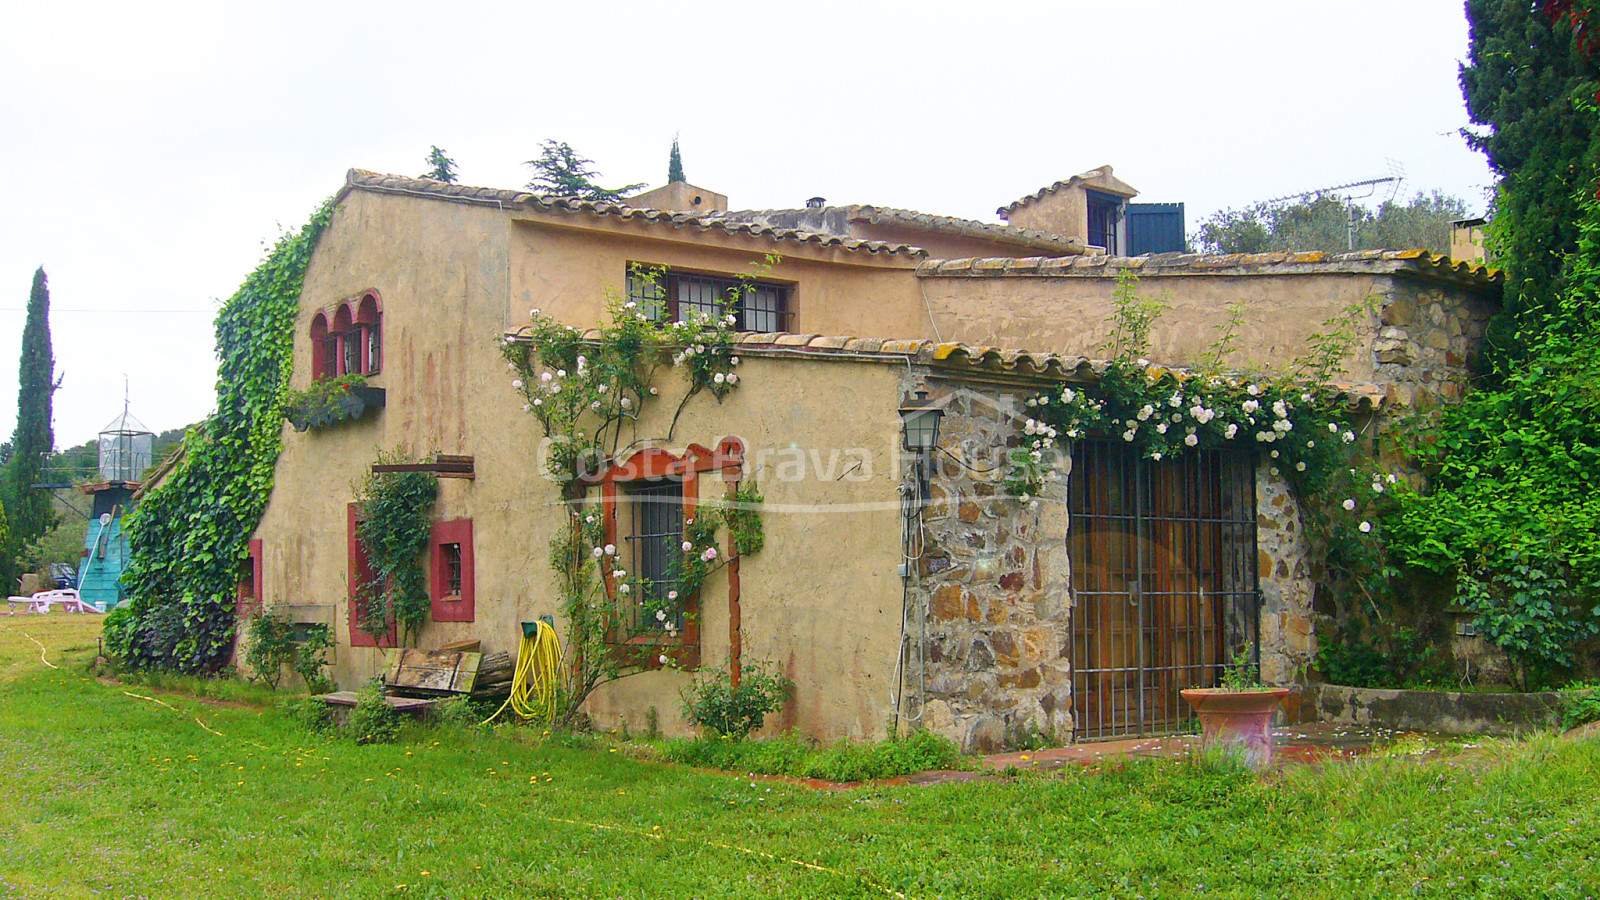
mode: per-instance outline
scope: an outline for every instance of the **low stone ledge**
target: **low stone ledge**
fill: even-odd
[[[1327,684],[1308,685],[1306,699],[1319,722],[1455,735],[1504,735],[1558,727],[1563,696],[1561,692],[1507,693],[1466,692],[1360,688]]]

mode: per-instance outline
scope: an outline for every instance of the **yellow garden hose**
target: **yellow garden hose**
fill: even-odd
[[[520,644],[509,695],[503,705],[484,722],[492,722],[509,706],[516,715],[525,720],[537,718],[553,721],[556,713],[557,696],[562,670],[562,648],[554,627],[543,621],[537,621],[533,635],[528,635],[526,627]]]

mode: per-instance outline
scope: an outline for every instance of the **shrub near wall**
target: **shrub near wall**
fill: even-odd
[[[125,520],[132,558],[124,577],[131,600],[106,620],[107,649],[126,666],[196,672],[217,670],[228,661],[233,645],[238,568],[268,500],[281,441],[283,393],[292,371],[293,332],[305,271],[320,236],[336,210],[331,200],[321,206],[302,229],[284,235],[219,312],[214,326],[219,360],[216,413],[187,434],[183,459],[160,487],[150,493]]]

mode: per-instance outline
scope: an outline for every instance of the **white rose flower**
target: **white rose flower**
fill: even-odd
[[[1184,443],[1188,446],[1193,447],[1198,444],[1198,438],[1196,434],[1191,432],[1184,437]]]
[[[1331,422],[1328,425],[1328,429],[1330,433],[1337,433],[1339,429],[1337,423]]]
[[[593,550],[593,557],[599,558],[604,555],[604,550],[600,547],[594,547]]]
[[[1370,522],[1366,521],[1362,521],[1357,528],[1363,533],[1370,533],[1372,530],[1372,526]]]
[[[689,541],[685,541],[681,544],[683,552],[690,552],[693,548],[693,544]]]
[[[1353,511],[1356,507],[1356,501],[1347,498],[1343,501],[1342,506],[1346,511]]]
[[[1304,472],[1306,469],[1306,464],[1303,462],[1297,462],[1295,467],[1297,472]]]
[[[609,556],[614,556],[616,553],[616,548],[614,544],[609,543],[604,546],[604,553]]]

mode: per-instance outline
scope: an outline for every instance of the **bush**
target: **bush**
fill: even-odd
[[[486,730],[485,720],[496,711],[491,706],[486,712],[480,703],[467,696],[463,695],[441,700],[426,709],[430,725],[443,729],[471,732],[480,732]]]
[[[276,691],[286,666],[301,679],[308,691],[319,692],[328,684],[321,671],[326,662],[324,654],[334,644],[326,626],[315,626],[307,629],[302,637],[285,617],[274,612],[253,617],[248,624],[249,641],[244,660],[257,678]]]
[[[1565,729],[1572,729],[1593,722],[1600,721],[1600,683],[1575,685],[1569,688],[1563,699],[1562,710],[1562,724]]]
[[[366,684],[359,692],[356,705],[351,709],[345,728],[346,733],[358,744],[393,743],[398,737],[402,722],[401,714],[388,705],[384,698],[382,679],[374,679]]]
[[[763,725],[767,716],[781,708],[793,685],[783,676],[766,672],[762,666],[752,663],[744,667],[739,685],[733,686],[727,670],[702,670],[681,693],[683,715],[689,724],[715,734],[735,738],[743,738]]]
[[[333,731],[335,726],[331,707],[321,701],[308,697],[289,702],[282,707],[287,715],[300,726],[315,734],[327,734]]]

